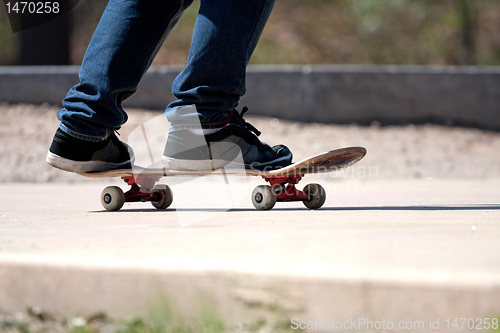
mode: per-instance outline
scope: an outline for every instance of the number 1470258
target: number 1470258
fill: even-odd
[[[33,2],[29,1],[18,1],[14,2],[9,2],[5,3],[8,14],[58,14],[61,10],[59,2],[55,1],[38,2],[34,1]]]
[[[449,318],[445,320],[447,329],[460,329],[460,330],[464,329],[475,330],[497,330],[499,327],[499,318]]]

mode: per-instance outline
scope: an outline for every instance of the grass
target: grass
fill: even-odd
[[[7,333],[227,333],[231,332],[238,333],[252,333],[271,332],[276,333],[301,332],[300,328],[292,330],[289,317],[283,316],[283,309],[268,309],[270,316],[276,318],[271,320],[258,319],[249,323],[237,325],[226,323],[212,305],[208,304],[201,306],[193,317],[188,319],[178,313],[168,301],[164,299],[156,303],[148,316],[125,319],[112,319],[102,313],[98,313],[85,317],[64,318],[35,308],[30,308],[24,313],[19,313],[13,316],[8,316],[0,312],[0,333]],[[495,327],[483,330],[486,333],[500,333],[500,327],[495,323]],[[500,322],[500,316],[485,317],[498,319],[496,323]]]
[[[155,303],[148,315],[143,317],[134,317],[126,319],[113,319],[102,313],[97,313],[85,317],[81,316],[66,318],[42,310],[38,308],[30,308],[24,313],[19,313],[15,315],[7,315],[0,313],[0,333],[7,333],[225,333],[230,332],[247,333],[270,332],[277,333],[298,332],[290,328],[290,322],[286,319],[279,319],[271,320],[257,319],[247,324],[228,324],[215,309],[212,305],[206,304],[199,307],[194,316],[189,319],[182,316],[167,300],[163,299]],[[280,310],[269,309],[271,317],[285,318]]]

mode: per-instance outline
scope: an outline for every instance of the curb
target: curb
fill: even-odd
[[[418,66],[340,66],[318,65],[296,66],[255,66],[248,67],[247,80],[247,94],[242,98],[240,106],[248,105],[255,114],[300,121],[347,124],[352,123],[369,124],[374,121],[385,124],[425,123],[427,122],[500,130],[500,67],[440,67]],[[0,101],[12,103],[54,104],[59,105],[70,87],[78,82],[78,66],[46,66],[18,67],[0,67]],[[180,71],[179,67],[162,66],[151,68],[143,79],[136,94],[124,103],[125,107],[153,109],[164,109],[173,99],[170,89],[172,82]]]
[[[331,278],[282,276],[239,272],[209,271],[193,271],[150,269],[137,270],[130,267],[102,267],[94,265],[86,266],[81,263],[77,265],[6,261],[2,260],[0,264],[0,275],[4,291],[0,296],[3,311],[18,311],[28,305],[39,307],[50,312],[68,315],[87,315],[101,312],[116,318],[149,316],[162,311],[161,304],[168,304],[174,311],[189,319],[198,316],[200,308],[207,305],[228,323],[250,324],[261,320],[272,321],[278,320],[292,328],[310,321],[316,325],[337,325],[334,323],[357,323],[355,327],[338,327],[356,331],[364,320],[364,325],[392,325],[379,328],[395,330],[403,323],[413,327],[402,327],[412,331],[429,331],[433,328],[452,329],[446,321],[456,318],[491,319],[500,313],[498,298],[500,291],[498,284],[486,285],[438,283],[396,282],[369,279],[357,281]],[[316,327],[316,329],[328,331],[337,327]],[[460,332],[468,330],[456,328]],[[369,326],[363,328],[371,331]]]

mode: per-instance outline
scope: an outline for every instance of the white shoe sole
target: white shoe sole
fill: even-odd
[[[132,154],[131,162],[128,161],[120,164],[112,163],[101,161],[75,161],[64,158],[54,154],[49,151],[46,158],[46,162],[50,165],[54,167],[65,171],[78,173],[97,172],[116,169],[125,168],[129,168],[132,163],[133,165],[134,157]]]

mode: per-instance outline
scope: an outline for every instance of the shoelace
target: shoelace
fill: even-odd
[[[243,119],[244,114],[248,111],[248,108],[245,106],[239,114],[235,109],[232,113],[236,115],[236,118],[232,121],[243,128],[247,129],[248,132],[243,135],[249,140],[247,141],[251,142],[257,146],[261,149],[270,149],[270,146],[265,143],[261,142],[257,137],[262,133],[258,130],[251,124],[247,122]]]
[[[246,128],[251,132],[255,134],[256,136],[260,136],[261,134],[262,133],[258,130],[251,124],[247,122],[243,119],[244,114],[248,111],[248,107],[244,106],[242,110],[240,115],[240,119],[238,119],[238,121],[240,125],[245,127]],[[237,114],[237,111],[236,112]]]

